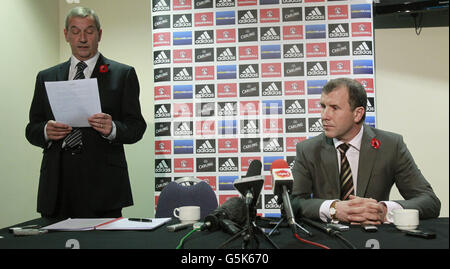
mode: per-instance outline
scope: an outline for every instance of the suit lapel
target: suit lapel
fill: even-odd
[[[102,69],[102,73],[101,71],[101,67],[103,66],[107,66],[107,68],[109,68],[108,60],[101,54],[100,54],[91,76],[91,78],[96,78],[97,80],[98,87],[99,91],[100,101],[104,100],[103,92],[106,84],[105,83],[105,78],[109,72],[108,69]],[[103,111],[103,105],[101,102],[102,108]]]
[[[332,190],[336,192],[338,198],[340,194],[339,171],[338,162],[336,150],[334,146],[333,140],[323,135],[324,137],[322,144],[321,157],[322,163],[321,161],[322,166],[321,168],[331,186]]]
[[[377,151],[371,144],[371,140],[376,136],[370,126],[364,125],[363,138],[362,136],[360,151],[358,168],[357,187],[357,196],[364,197],[367,189],[368,184],[370,180],[374,164],[376,159]]]
[[[58,73],[56,75],[56,81],[66,81],[68,80],[70,64],[70,58],[69,60],[65,62],[60,65]]]
[[[108,60],[101,54],[100,54],[93,71],[91,75],[91,78],[97,78],[97,80],[98,80],[102,78],[104,74],[102,73],[100,73],[100,67],[104,65],[107,65],[106,61]]]

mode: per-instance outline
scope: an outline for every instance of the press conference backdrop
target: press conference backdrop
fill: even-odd
[[[393,29],[375,29],[376,73],[376,122],[378,127],[403,134],[406,142],[417,163],[442,202],[441,216],[448,216],[449,184],[448,165],[449,161],[448,128],[449,72],[448,27],[422,28],[421,34],[417,36],[413,28]],[[0,99],[9,101],[2,103],[0,117],[5,127],[0,133],[1,148],[0,161],[0,227],[16,224],[39,216],[36,212],[36,197],[42,150],[29,144],[22,135],[26,124],[37,71],[67,60],[70,56],[70,49],[63,36],[63,22],[68,10],[77,4],[70,4],[65,1],[45,0],[2,0],[3,7],[8,11],[8,16],[0,17],[4,25],[15,25],[3,29],[8,38],[8,43],[0,43],[3,58],[0,75],[3,84],[0,90]],[[81,4],[94,8],[102,20],[103,34],[99,49],[106,56],[135,66],[141,86],[140,98],[143,114],[148,123],[148,130],[140,142],[125,147],[133,191],[134,205],[123,210],[125,217],[152,216],[154,212],[154,104],[153,63],[151,17],[151,2],[147,0],[133,0],[124,5],[124,0],[82,0]],[[390,197],[395,200],[401,197],[394,187]]]
[[[343,76],[355,78],[364,85],[368,94],[367,124],[375,126],[375,99],[372,1],[274,0],[152,0],[152,25],[154,78],[155,156],[155,204],[163,187],[180,176],[194,176],[207,181],[216,192],[220,205],[229,197],[239,195],[232,185],[234,181],[245,174],[251,161],[257,159],[263,163],[264,187],[258,209],[259,214],[279,214],[279,206],[275,201],[271,185],[270,166],[275,159],[285,159],[292,166],[295,156],[296,143],[321,133],[323,129],[320,117],[320,96],[322,88],[329,79]]]

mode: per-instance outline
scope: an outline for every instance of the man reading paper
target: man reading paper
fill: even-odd
[[[68,61],[42,71],[37,75],[34,94],[29,114],[29,122],[26,128],[26,138],[31,144],[43,148],[43,157],[40,172],[37,206],[37,210],[44,217],[100,218],[113,217],[120,217],[122,208],[133,204],[132,196],[123,144],[131,144],[141,140],[147,125],[141,113],[139,98],[139,84],[134,68],[108,59],[98,52],[98,44],[103,36],[98,17],[94,11],[88,8],[76,7],[68,12],[65,23],[64,35],[71,48],[72,56]],[[44,82],[84,79],[97,77],[102,113],[93,114],[87,119],[91,127],[75,128],[61,122],[56,122],[50,106]]]

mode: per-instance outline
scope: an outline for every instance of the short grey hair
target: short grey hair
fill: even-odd
[[[65,29],[68,30],[69,22],[69,20],[73,17],[80,17],[84,18],[88,16],[90,16],[94,19],[97,30],[100,30],[101,28],[100,22],[98,17],[94,10],[84,7],[73,7],[68,13],[65,20]]]

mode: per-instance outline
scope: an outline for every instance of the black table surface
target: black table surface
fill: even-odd
[[[78,231],[74,232],[66,231],[56,231],[38,235],[26,236],[16,236],[9,231],[10,226],[0,230],[0,249],[61,249],[72,248],[71,242],[75,241],[80,249],[175,249],[181,240],[192,229],[186,229],[175,232],[168,231],[166,226],[177,222],[173,220],[167,224],[151,231]],[[373,248],[386,249],[449,249],[449,218],[438,218],[437,219],[421,220],[418,229],[435,233],[437,238],[427,239],[409,236],[397,229],[391,224],[378,225],[378,232],[371,233],[363,231],[359,225],[351,225],[350,230],[342,232],[342,236],[358,249],[369,249]],[[183,248],[188,250],[201,249],[216,249],[231,237],[223,231],[211,232],[207,231],[196,231],[184,241]],[[319,247],[299,241],[287,227],[282,227],[279,234],[273,235],[269,238],[281,249],[319,249]],[[301,232],[298,233],[301,238],[324,245],[332,249],[346,249],[350,248],[341,240],[307,225],[303,224],[306,229],[312,232],[312,237]],[[39,218],[11,226],[11,227],[35,224],[45,226],[56,222],[56,220]],[[257,235],[259,246],[251,245],[252,249],[273,249],[272,245],[261,235]],[[243,238],[238,238],[226,246],[227,249],[242,249]],[[250,242],[255,244],[255,239]]]

